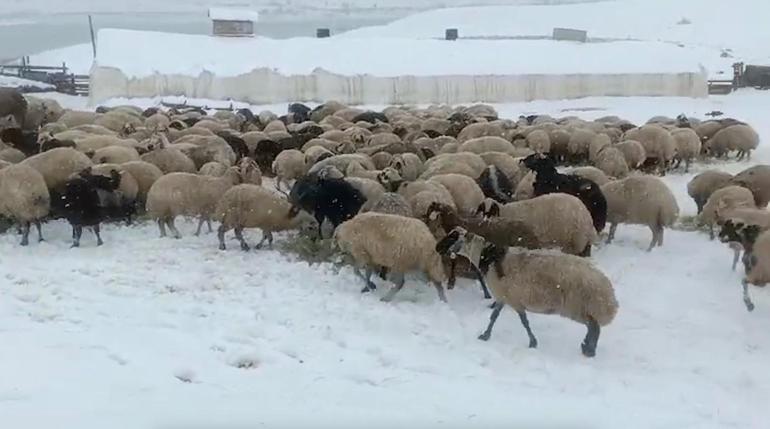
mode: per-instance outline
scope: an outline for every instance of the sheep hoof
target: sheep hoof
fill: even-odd
[[[493,303],[487,306],[487,308],[492,309],[494,309],[496,305],[496,302],[493,302]]]
[[[79,248],[79,243],[74,243],[69,247],[72,248]]]
[[[755,309],[755,305],[751,302],[746,302],[746,307],[749,312],[751,312]]]
[[[28,241],[29,240],[22,240],[20,244],[22,246],[27,246],[29,244]]]
[[[226,250],[226,246],[224,244],[220,244],[219,246],[219,250],[223,251]]]
[[[529,348],[537,348],[538,344],[537,340],[535,339],[531,339],[529,343]]]
[[[488,333],[484,333],[478,336],[478,338],[479,340],[484,341],[488,341],[490,338],[490,334]]]
[[[594,349],[589,347],[584,343],[581,344],[581,349],[584,356],[589,357],[594,357],[596,353]]]
[[[97,242],[97,246],[101,246],[105,243],[101,240],[98,240]]]
[[[251,249],[250,248],[247,244],[243,243],[241,245],[241,250],[245,252],[247,252]]]

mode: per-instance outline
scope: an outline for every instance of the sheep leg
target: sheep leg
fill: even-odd
[[[714,225],[712,222],[709,226],[709,234],[710,240],[714,240],[715,238]]]
[[[755,307],[748,293],[748,283],[747,279],[744,278],[742,282],[743,294],[743,300],[745,304],[748,311],[753,311]]]
[[[208,230],[208,233],[212,233],[213,232],[212,223],[211,225],[211,220],[207,218],[206,221],[207,226]]]
[[[649,252],[651,252],[656,245],[658,241],[658,236],[659,232],[657,227],[655,226],[651,226],[650,228],[652,232],[652,240],[647,250]]]
[[[448,289],[451,290],[454,288],[456,281],[456,276],[455,272],[456,268],[456,258],[450,258],[450,264],[448,276]]]
[[[73,243],[71,247],[79,247],[80,245],[80,241],[82,234],[82,226],[73,226]]]
[[[662,247],[664,238],[665,227],[661,225],[659,225],[658,228],[658,236],[657,245],[658,247]]]
[[[499,316],[502,309],[503,309],[504,303],[500,301],[494,303],[493,311],[490,316],[490,320],[488,325],[485,331],[478,338],[479,340],[486,341],[490,339],[493,327],[496,321]]]
[[[22,239],[20,245],[22,246],[26,246],[29,244],[28,239],[29,234],[30,230],[30,222],[23,222],[22,225]]]
[[[381,266],[379,272],[379,277],[383,280],[387,280],[388,268],[384,266]]]
[[[164,221],[162,219],[158,219],[157,221],[159,228],[160,233],[160,237],[162,238],[166,237],[166,230]]]
[[[596,353],[596,349],[600,332],[600,327],[596,320],[589,316],[586,324],[588,329],[587,335],[581,345],[581,349],[584,356],[589,357],[594,357]]]
[[[100,235],[100,226],[101,225],[97,224],[96,225],[92,227],[92,229],[97,238],[97,246],[101,246],[104,244],[102,239]]]
[[[691,159],[689,158],[685,160],[685,173],[689,173],[689,169],[691,164]]]
[[[238,226],[234,228],[235,237],[237,238],[240,243],[241,249],[243,251],[249,251],[250,249],[249,245],[246,242],[242,234],[243,228],[244,227],[238,227]],[[262,243],[260,242],[257,246],[258,249],[260,247]],[[263,236],[263,240],[264,242],[264,238]]]
[[[173,235],[175,239],[181,239],[182,236],[175,226],[174,222],[174,218],[170,218],[166,220],[166,223]]]
[[[314,215],[318,225],[318,238],[319,240],[323,240],[323,221],[325,217],[319,213],[317,211]]]
[[[359,267],[354,267],[354,271],[359,277],[365,281],[365,287],[361,291],[361,293],[366,293],[372,291],[376,289],[376,285],[371,281],[371,277],[372,271],[371,267],[367,266],[366,270],[366,274],[361,274]]]
[[[439,298],[442,302],[446,303],[448,302],[442,285],[440,282],[434,282],[433,284],[437,291]]]
[[[611,244],[612,240],[614,240],[618,224],[616,223],[612,223],[610,227],[610,228],[606,242],[606,244]]]
[[[395,280],[395,285],[387,294],[387,295],[381,298],[381,302],[391,302],[395,296],[403,287],[405,282],[405,278],[403,273],[394,273]],[[371,268],[367,268],[367,277],[370,276],[372,271]]]
[[[517,314],[519,315],[520,320],[526,331],[528,335],[529,339],[529,348],[536,348],[538,344],[537,340],[533,333],[532,333],[526,313],[524,310],[517,310]]]
[[[592,248],[592,244],[589,242],[583,250],[578,256],[582,257],[586,257],[586,258],[591,256]]]
[[[741,255],[741,251],[739,248],[735,247],[732,249],[734,250],[734,254],[732,266],[732,271],[735,271],[736,267]]]
[[[203,225],[205,221],[205,219],[202,215],[199,219],[198,225],[195,234],[194,232],[194,236],[198,237],[200,235],[202,228]]]
[[[485,300],[486,299],[490,299],[492,298],[486,285],[485,280],[483,275],[479,269],[475,264],[471,264],[471,266],[479,281],[484,295]]]
[[[219,242],[219,249],[222,250],[226,250],[225,239],[225,233],[230,229],[225,226],[225,224],[221,224],[219,228],[218,229],[217,234]]]
[[[35,226],[37,230],[38,236],[38,242],[43,242],[44,240],[42,233],[41,221],[35,221]]]

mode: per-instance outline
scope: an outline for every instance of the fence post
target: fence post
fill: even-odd
[[[94,60],[96,56],[96,46],[92,17],[89,13],[88,17],[90,32],[91,41]]]

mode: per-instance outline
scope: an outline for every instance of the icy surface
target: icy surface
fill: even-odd
[[[444,305],[419,277],[410,277],[402,295],[391,305],[377,301],[388,285],[370,295],[360,295],[360,282],[348,268],[337,273],[330,265],[310,265],[274,251],[241,252],[232,240],[226,253],[217,250],[215,234],[193,238],[194,223],[179,222],[184,239],[158,239],[155,225],[104,226],[105,246],[97,249],[87,232],[81,249],[69,249],[70,229],[62,221],[43,226],[47,241],[21,249],[13,232],[0,235],[0,412],[5,426],[30,428],[75,427],[82,429],[157,427],[167,424],[222,427],[225,423],[272,427],[390,427],[394,425],[464,427],[717,428],[766,428],[766,403],[770,393],[770,290],[751,287],[757,310],[747,314],[740,297],[741,270],[730,272],[731,251],[700,232],[666,231],[665,247],[646,253],[651,234],[646,228],[620,225],[615,244],[598,248],[592,259],[613,281],[621,308],[615,321],[602,332],[596,359],[583,358],[578,348],[586,329],[558,316],[530,315],[531,325],[540,342],[538,350],[527,349],[526,335],[513,311],[505,309],[488,344],[475,339],[487,324],[489,312],[476,284],[463,280],[448,296],[450,303]],[[770,162],[769,105],[763,92],[746,91],[730,96],[698,100],[663,98],[605,98],[495,106],[506,117],[535,112],[591,118],[613,114],[638,122],[655,115],[702,115],[714,109],[756,125],[763,141],[752,162]],[[709,167],[736,172],[752,164],[730,162],[698,167],[690,174],[675,173],[665,176],[686,216],[696,209],[684,186],[696,172]],[[153,105],[159,100],[114,100],[107,104]],[[190,100],[190,104],[227,105],[221,102]],[[248,241],[259,240],[259,231],[248,231]],[[253,107],[285,111],[285,105]],[[58,97],[66,106],[79,98]]]

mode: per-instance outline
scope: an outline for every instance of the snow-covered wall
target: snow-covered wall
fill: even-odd
[[[449,103],[454,104],[480,101],[501,103],[542,99],[564,99],[594,96],[668,96],[707,97],[707,85],[705,75],[693,72],[673,73],[582,74],[467,75],[379,77],[368,75],[346,76],[318,70],[306,75],[287,76],[263,67],[239,76],[218,76],[205,71],[196,76],[157,74],[141,77],[128,77],[119,69],[107,67],[94,67],[91,77],[91,104],[115,97],[144,97],[182,95],[193,98],[216,99],[232,99],[257,104],[265,104],[296,101],[310,101],[323,102],[333,99],[349,104]]]
[[[450,42],[441,40],[382,37],[363,38],[335,37],[325,39],[305,38],[278,40],[259,37],[247,40],[180,34],[105,29],[99,31],[96,62],[91,74],[91,92],[94,103],[113,97],[144,97],[177,95],[213,99],[230,98],[255,103],[271,103],[287,101],[323,101],[334,99],[353,104],[392,103],[423,103],[508,102],[593,96],[706,96],[707,87],[700,62],[701,52],[662,42],[575,43],[546,40],[465,40]]]

